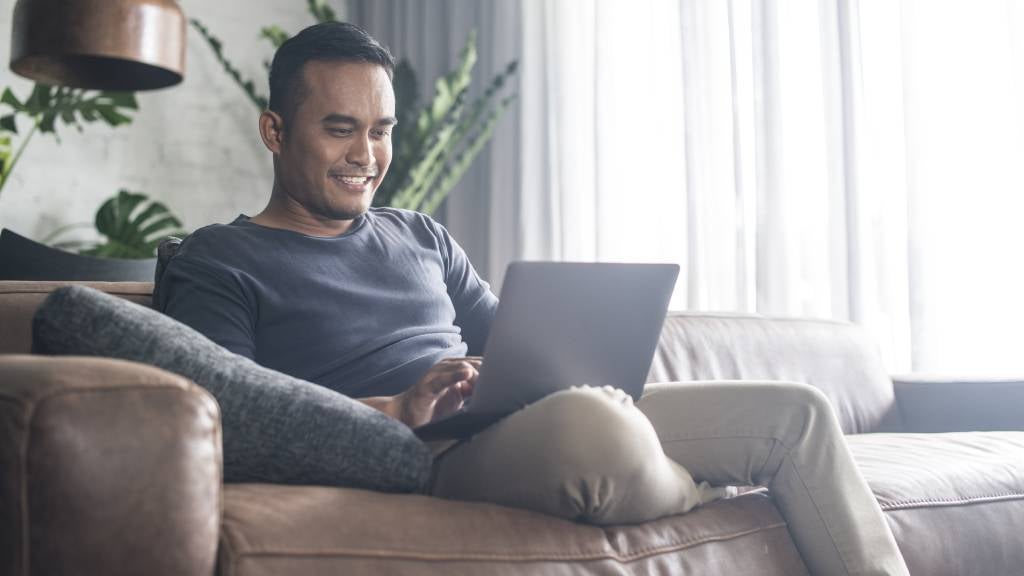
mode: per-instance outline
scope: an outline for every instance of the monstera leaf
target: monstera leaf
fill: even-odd
[[[188,234],[182,230],[182,222],[171,213],[164,204],[151,200],[143,194],[120,190],[117,195],[104,202],[96,214],[95,223],[96,230],[106,237],[106,242],[81,250],[81,253],[95,256],[115,258],[149,258],[154,257],[157,246],[161,240],[168,236]]]

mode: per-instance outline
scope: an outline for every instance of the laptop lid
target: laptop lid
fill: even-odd
[[[554,392],[579,385],[619,387],[636,399],[640,399],[679,270],[676,264],[514,262],[507,269],[498,309],[489,334],[479,380],[468,408],[470,412],[507,414]]]

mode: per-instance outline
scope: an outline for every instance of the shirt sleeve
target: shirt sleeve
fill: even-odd
[[[169,263],[162,277],[157,306],[161,312],[189,326],[228,350],[251,359],[255,359],[255,331],[256,309],[253,298],[247,294],[239,277],[230,271],[195,259],[174,257]]]
[[[491,324],[497,309],[498,299],[491,291],[488,283],[482,280],[476,272],[463,249],[443,226],[434,222],[444,253],[447,291],[456,311],[455,324],[460,328],[463,341],[468,345],[467,355],[482,355]]]

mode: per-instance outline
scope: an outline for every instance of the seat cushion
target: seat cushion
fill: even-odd
[[[718,574],[762,576],[806,574],[806,570],[771,499],[757,493],[714,502],[689,513],[633,526],[601,527],[576,523],[526,511],[485,504],[453,501],[418,495],[390,495],[351,489],[291,487],[253,484],[226,486],[219,561],[220,575],[229,576],[305,575],[497,575],[621,575],[628,574],[661,575]]]
[[[847,437],[854,457],[882,507],[912,574],[935,576],[968,574],[1002,576],[1019,573],[1024,563],[1024,432],[968,432],[937,434],[866,434]]]

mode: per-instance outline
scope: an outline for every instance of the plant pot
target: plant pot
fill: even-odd
[[[156,258],[138,259],[123,259],[105,258],[81,255],[53,248],[37,242],[6,229],[0,231],[0,280],[65,281],[128,281],[151,282],[155,279]]]

